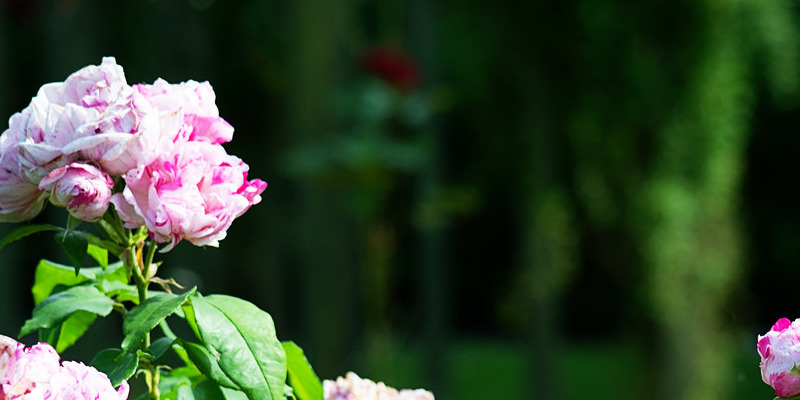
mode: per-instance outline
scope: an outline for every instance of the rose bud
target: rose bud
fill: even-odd
[[[94,166],[88,164],[74,163],[54,170],[40,181],[39,188],[50,192],[50,202],[57,206],[66,208],[72,216],[85,221],[93,221],[103,217],[109,206],[109,201],[114,183],[110,176]]]
[[[796,365],[800,365],[800,318],[792,322],[785,318],[781,318],[774,324],[769,332],[763,336],[758,336],[757,349],[761,359],[760,365],[762,380],[774,388],[778,397],[786,397],[800,394],[800,371]]]

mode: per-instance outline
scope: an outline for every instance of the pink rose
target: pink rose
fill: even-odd
[[[124,380],[116,391],[113,387],[107,376],[93,368],[76,362],[68,362],[60,363],[60,357],[48,343],[40,343],[29,348],[8,337],[0,335],[0,400],[26,400],[31,399],[54,400],[95,400],[99,399],[118,400],[127,399],[129,392],[129,384]]]
[[[149,165],[131,171],[123,176],[126,186],[122,193],[113,195],[111,201],[128,229],[145,225],[154,241],[171,243],[162,251],[168,251],[184,238],[197,246],[218,246],[218,242],[223,239],[233,220],[242,214],[252,205],[261,201],[260,195],[268,184],[260,180],[247,180],[248,166],[238,158],[228,155],[221,146],[202,141],[192,141],[176,144],[172,155],[160,157]]]
[[[231,141],[234,129],[230,124],[220,117],[215,102],[216,97],[212,87],[208,82],[199,83],[192,80],[178,84],[170,84],[162,79],[158,79],[151,85],[135,85],[134,89],[146,97],[151,104],[160,110],[164,114],[177,114],[184,124],[183,130],[172,132],[175,134],[184,133],[189,141],[205,141],[215,144],[219,144]]]
[[[778,397],[785,397],[800,394],[800,371],[797,366],[800,365],[800,318],[792,322],[785,318],[780,318],[766,335],[758,337],[757,348],[762,360],[760,364],[762,380],[774,388]]]
[[[88,66],[70,75],[66,81],[47,84],[42,86],[27,108],[17,116],[20,121],[12,133],[19,145],[20,159],[23,168],[35,183],[50,171],[76,161],[97,163],[103,170],[113,175],[119,175],[154,159],[160,135],[159,114],[142,95],[127,85],[122,68],[116,64],[113,58],[106,57],[100,66]]]
[[[102,217],[108,209],[110,196],[114,183],[106,173],[95,167],[88,164],[72,163],[65,167],[55,169],[42,179],[38,189],[50,192],[50,200],[54,205],[67,208],[70,214],[79,219],[86,221],[93,221]]]
[[[17,140],[20,144],[21,162],[27,163],[27,168],[43,168],[48,171],[76,160],[79,155],[72,153],[77,150],[64,148],[78,139],[89,137],[101,132],[98,128],[99,121],[103,119],[109,106],[131,95],[131,89],[126,83],[122,68],[116,64],[114,58],[106,57],[100,66],[87,66],[69,76],[66,81],[51,83],[42,86],[27,108],[21,113],[23,121],[17,135]],[[40,174],[39,179],[45,174]]]
[[[0,222],[19,222],[32,219],[42,211],[46,194],[39,190],[36,184],[26,173],[34,169],[24,169],[19,159],[17,135],[15,133],[21,121],[20,117],[16,116],[11,118],[10,123],[11,127],[0,136]]]
[[[73,73],[62,83],[47,84],[41,88],[40,92],[48,101],[59,105],[74,104],[82,107],[95,109],[101,113],[119,98],[122,92],[129,89],[122,66],[117,65],[114,57],[104,57],[100,66],[87,66]]]
[[[158,113],[142,95],[133,91],[127,91],[96,118],[79,128],[83,133],[74,135],[71,141],[58,147],[62,153],[72,155],[79,160],[95,162],[105,171],[112,175],[120,175],[138,166],[151,162],[156,156],[161,133],[161,123]]]

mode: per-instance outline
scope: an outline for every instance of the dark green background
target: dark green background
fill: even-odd
[[[43,83],[64,80],[72,71],[114,55],[130,82],[208,80],[214,86],[221,115],[237,129],[227,149],[250,164],[251,175],[270,182],[261,202],[236,221],[218,250],[183,244],[165,256],[161,273],[207,293],[226,293],[246,298],[274,315],[280,339],[292,339],[302,346],[322,378],[333,378],[350,370],[397,387],[429,387],[442,399],[524,398],[529,399],[768,399],[774,393],[760,381],[755,341],[777,318],[800,316],[800,301],[796,301],[800,239],[796,164],[800,74],[800,15],[794,2],[775,0],[647,0],[499,1],[419,0],[173,1],[1,0],[0,17],[0,116],[8,117],[25,107]],[[374,45],[403,50],[418,63],[422,78],[417,93],[431,100],[432,118],[413,127],[382,120],[372,130],[393,140],[418,139],[429,152],[426,159],[407,170],[382,161],[297,174],[293,162],[318,160],[311,148],[358,135],[360,109],[341,107],[368,82],[359,60]],[[43,233],[0,251],[0,333],[15,335],[33,307],[29,289],[37,259],[67,260],[49,237]],[[88,361],[100,348],[117,346],[121,338],[118,320],[103,321],[63,357]],[[63,211],[50,207],[35,221],[61,223]]]

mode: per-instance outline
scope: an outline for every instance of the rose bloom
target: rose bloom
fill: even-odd
[[[363,379],[352,372],[348,372],[345,378],[339,377],[336,381],[328,380],[323,381],[323,400],[434,400],[434,396],[431,392],[421,389],[412,390],[406,389],[398,390],[387,386],[381,382],[376,383],[368,379]]]
[[[105,171],[112,175],[119,175],[154,158],[159,136],[159,116],[146,99],[127,85],[122,68],[115,61],[113,57],[106,57],[100,66],[88,66],[72,74],[63,82],[50,83],[42,86],[27,108],[14,116],[21,120],[9,134],[18,145],[20,166],[35,184],[52,170],[76,161],[96,163]]]
[[[43,168],[47,170],[32,179],[37,183],[47,172],[76,160],[81,156],[75,152],[88,148],[86,144],[73,144],[77,141],[88,139],[96,135],[108,133],[102,130],[98,122],[110,118],[106,114],[110,106],[131,96],[132,90],[127,84],[121,67],[117,65],[113,57],[105,57],[100,66],[87,66],[72,74],[63,82],[56,82],[43,85],[28,107],[20,113],[23,121],[14,133],[19,144],[20,161],[25,163],[24,168]],[[123,132],[130,136],[131,132]]]
[[[145,225],[154,241],[170,244],[161,251],[168,251],[184,238],[197,246],[218,246],[218,241],[224,239],[233,220],[242,214],[252,205],[261,201],[260,195],[268,184],[260,180],[247,181],[248,166],[238,158],[228,155],[221,146],[203,142],[190,141],[174,146],[175,153],[167,157],[161,157],[151,164],[129,172],[123,176],[126,186],[122,193],[113,195],[111,201],[128,229]]]
[[[760,365],[762,380],[774,388],[778,397],[785,397],[800,394],[800,371],[797,366],[800,365],[800,318],[792,322],[785,318],[781,318],[774,324],[769,332],[763,336],[758,336],[757,348],[761,359]]]
[[[72,163],[67,166],[52,171],[39,183],[39,189],[50,192],[50,200],[54,205],[67,208],[70,214],[79,219],[86,221],[93,221],[103,217],[109,206],[109,201],[114,183],[108,175],[93,165],[76,163]]]
[[[26,173],[19,160],[18,153],[18,144],[17,137],[14,133],[23,121],[21,115],[16,115],[9,120],[10,128],[0,136],[0,222],[19,222],[31,219],[40,213],[44,205],[46,194],[38,189],[37,185]]]
[[[162,116],[172,114],[177,116],[183,124],[182,132],[187,133],[190,141],[205,141],[215,144],[225,143],[231,141],[234,129],[230,124],[220,117],[215,101],[216,97],[212,87],[208,82],[199,83],[191,80],[177,84],[170,84],[162,79],[158,79],[151,85],[135,85],[134,90],[141,94],[155,107],[161,112]]]

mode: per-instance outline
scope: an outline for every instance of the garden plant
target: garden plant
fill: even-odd
[[[36,267],[32,294],[36,307],[15,338],[0,334],[0,399],[128,399],[132,392],[128,381],[138,375],[147,385],[141,399],[408,399],[434,399],[426,390],[397,390],[350,373],[335,380],[319,381],[301,348],[291,341],[280,341],[270,315],[248,301],[228,295],[206,295],[159,275],[158,253],[168,252],[183,241],[198,246],[218,247],[233,221],[259,202],[268,183],[248,177],[248,165],[222,148],[233,138],[233,127],[220,116],[211,84],[192,81],[172,84],[158,78],[153,84],[129,85],[114,58],[106,57],[99,66],[85,66],[62,82],[44,84],[25,110],[13,115],[0,139],[0,222],[16,223],[33,220],[48,203],[67,210],[65,226],[26,223],[13,230],[0,243],[0,248],[36,233],[52,233],[67,255],[67,265],[42,259]],[[116,313],[123,317],[119,348],[101,349],[88,365],[77,361],[61,361],[59,354],[79,340],[97,319]],[[17,340],[34,333],[40,342],[29,347]],[[93,260],[95,267],[85,267],[86,259]],[[180,365],[168,365],[169,360],[179,360]],[[184,329],[173,329],[176,320]]]

